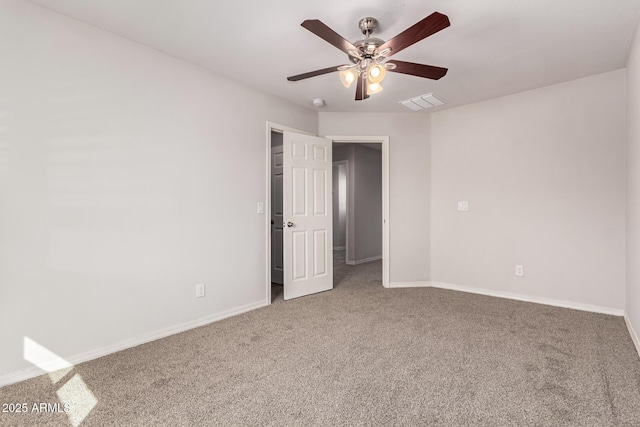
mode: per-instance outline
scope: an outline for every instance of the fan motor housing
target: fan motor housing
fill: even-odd
[[[385,41],[381,39],[372,37],[368,37],[354,42],[353,44],[362,54],[366,58],[370,58],[374,55],[376,51]],[[354,57],[349,54],[349,58],[352,63],[359,63],[359,58]]]

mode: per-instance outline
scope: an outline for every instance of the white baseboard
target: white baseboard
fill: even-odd
[[[375,261],[382,259],[382,255],[377,255],[379,256],[376,256],[359,260],[353,261],[349,261],[351,260],[346,261],[346,264],[351,265],[357,265],[370,262]]]
[[[75,365],[105,356],[120,351],[131,348],[172,335],[183,332],[253,310],[267,306],[266,301],[259,301],[219,313],[169,327],[141,336],[123,341],[107,346],[65,358],[70,364]],[[16,372],[0,375],[0,387],[23,381],[45,374],[45,372],[34,366]]]
[[[541,304],[591,312],[619,316],[624,316],[624,310],[613,308],[580,303],[549,298],[531,296],[506,292],[489,290],[439,282],[431,282],[431,286],[438,288],[465,292],[483,295],[503,298],[521,301]]]
[[[334,245],[333,250],[345,250],[346,248],[346,246],[341,246],[337,247],[335,246]]]
[[[389,288],[410,288],[427,287],[431,287],[431,282],[427,281],[407,281],[405,282],[390,282],[389,284]]]
[[[633,342],[638,353],[639,357],[640,357],[640,340],[636,332],[633,327],[631,322],[626,313],[625,313],[624,317],[627,328]]]

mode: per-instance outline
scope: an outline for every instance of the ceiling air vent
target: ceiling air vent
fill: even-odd
[[[410,109],[414,111],[418,111],[442,105],[443,105],[447,102],[432,93],[431,93],[398,102],[401,104]]]

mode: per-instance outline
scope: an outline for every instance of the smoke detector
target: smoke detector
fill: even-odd
[[[312,104],[313,106],[318,108],[323,107],[325,103],[323,99],[319,98],[316,98],[312,100]]]

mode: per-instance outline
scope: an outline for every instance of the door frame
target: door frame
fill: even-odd
[[[265,278],[266,284],[266,305],[271,305],[271,223],[271,177],[271,132],[282,133],[286,131],[315,136],[315,134],[294,128],[278,124],[270,121],[266,121],[266,165],[265,180],[266,184],[265,199],[265,232],[266,272]]]
[[[382,283],[384,288],[389,288],[390,279],[389,268],[390,263],[389,236],[390,219],[389,212],[389,136],[359,136],[337,135],[324,136],[333,142],[356,143],[382,143],[382,215],[383,219],[382,232],[382,248],[383,252]],[[265,299],[266,305],[271,305],[271,226],[270,222],[271,214],[271,131],[280,133],[287,131],[316,136],[315,134],[266,120],[265,156],[266,160],[265,179],[265,217],[264,221],[265,231],[265,251],[266,255],[265,276]]]
[[[382,143],[382,216],[383,220],[382,229],[382,265],[382,283],[384,288],[389,288],[390,277],[389,270],[390,261],[389,256],[389,229],[390,225],[389,208],[389,136],[356,136],[334,135],[326,135],[325,137],[329,139],[334,143]]]

